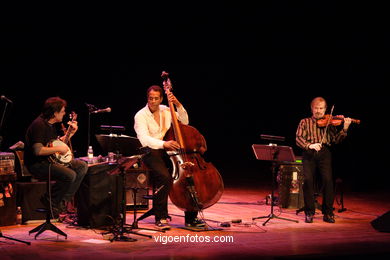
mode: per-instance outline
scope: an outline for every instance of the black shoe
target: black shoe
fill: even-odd
[[[305,223],[313,223],[314,215],[312,214],[306,214],[305,217]]]
[[[331,223],[335,223],[335,219],[333,214],[325,214],[323,217],[323,221],[326,222]]]
[[[165,219],[160,219],[162,220],[157,220],[155,223],[156,228],[160,229],[161,230],[168,230],[172,227],[167,223],[169,222]]]
[[[194,220],[188,223],[185,223],[185,226],[190,227],[203,227],[205,226],[205,222],[197,218],[194,219]]]

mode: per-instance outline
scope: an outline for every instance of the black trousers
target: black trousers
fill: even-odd
[[[322,205],[322,214],[333,214],[334,192],[333,186],[332,167],[332,155],[330,150],[328,146],[323,146],[321,150],[318,152],[312,149],[303,152],[303,168],[304,180],[303,189],[305,208],[305,214],[315,214],[315,204],[314,191],[315,193],[314,184],[315,174],[319,173],[321,179],[322,187],[322,194],[323,198]]]
[[[151,170],[150,173],[151,180],[155,188],[158,192],[154,194],[153,203],[153,208],[155,216],[156,221],[162,219],[166,219],[168,216],[168,197],[171,185],[172,185],[172,177],[167,167],[169,158],[165,151],[161,149],[153,149],[147,154],[143,156],[143,161],[147,167]]]
[[[168,168],[170,161],[169,157],[165,150],[161,149],[152,149],[148,154],[144,155],[143,160],[147,167],[151,170],[150,174],[154,187],[159,191],[154,195],[153,202],[153,208],[155,216],[156,221],[167,218],[168,216],[168,197],[173,181],[172,176]],[[197,216],[198,212],[189,212],[185,211],[185,223],[191,223]]]

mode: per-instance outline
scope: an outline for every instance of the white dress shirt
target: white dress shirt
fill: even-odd
[[[160,125],[156,122],[152,113],[147,105],[135,114],[134,119],[134,128],[138,138],[143,146],[149,147],[153,149],[164,149],[163,145],[164,143],[163,139],[166,133],[171,126],[172,119],[169,107],[163,105],[159,105]],[[181,107],[177,108],[177,112],[176,112],[178,120],[183,124],[188,125],[189,121],[187,112],[182,105]]]

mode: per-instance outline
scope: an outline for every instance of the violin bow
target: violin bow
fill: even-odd
[[[334,104],[331,109],[330,116],[328,119],[325,129],[324,134],[321,141],[321,146],[323,142],[327,132],[327,130],[331,120],[334,108]]]

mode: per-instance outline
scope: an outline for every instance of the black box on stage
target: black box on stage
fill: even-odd
[[[22,214],[22,222],[24,223],[29,220],[41,220],[45,219],[46,215],[42,213],[36,211],[37,208],[44,208],[44,205],[40,202],[40,198],[46,193],[46,182],[17,182],[17,205],[21,206]]]
[[[15,184],[16,178],[16,174],[0,174],[0,226],[15,225],[16,223],[16,188]]]
[[[277,180],[279,184],[278,188],[279,198],[279,204],[283,208],[302,208],[304,205],[303,192],[302,188],[303,184],[303,168],[301,163],[287,163],[279,165],[279,170]]]
[[[78,191],[75,196],[75,203],[77,208],[78,224],[82,226],[87,226],[93,228],[108,226],[112,226],[120,215],[122,192],[123,188],[122,179],[120,175],[109,175],[108,171],[114,167],[103,163],[102,165],[98,165],[90,166],[86,175],[80,186]]]
[[[380,232],[390,232],[390,211],[387,212],[375,219],[370,222],[370,223],[374,229]]]
[[[137,209],[148,209],[149,205],[149,200],[144,198],[145,195],[148,195],[149,190],[148,185],[148,179],[149,179],[147,171],[140,169],[133,169],[135,168],[127,170],[125,173],[126,181],[126,209],[129,210],[134,209],[134,190],[136,195],[135,197],[136,199],[135,201]]]

